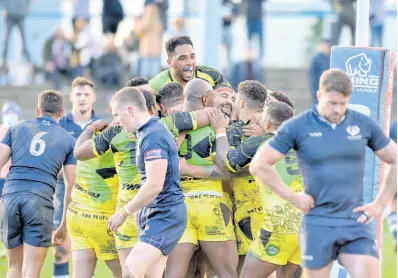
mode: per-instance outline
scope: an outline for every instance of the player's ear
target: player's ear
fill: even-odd
[[[319,90],[316,92],[317,100],[319,101],[321,96],[321,92]]]
[[[39,116],[40,116],[41,112],[39,107],[36,107],[36,115]]]
[[[64,109],[61,109],[59,113],[59,118],[60,120],[63,116],[64,114]]]
[[[73,98],[73,92],[70,92],[69,94],[69,98],[70,102],[73,102],[72,96]]]
[[[265,129],[267,130],[271,129],[272,125],[270,121],[268,120],[266,121],[265,122]]]
[[[168,57],[167,62],[168,66],[171,67],[172,66],[172,62],[171,57]]]

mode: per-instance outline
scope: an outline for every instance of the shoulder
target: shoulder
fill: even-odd
[[[218,70],[207,66],[200,65],[196,67],[198,73],[198,77],[208,80],[212,85],[213,86],[218,83],[220,83],[223,81],[223,77],[222,73]],[[211,78],[210,79],[210,80],[207,79]]]
[[[152,89],[156,92],[158,92],[162,86],[166,83],[171,81],[170,79],[170,75],[169,70],[164,70],[157,75],[151,79],[149,80],[149,84]]]

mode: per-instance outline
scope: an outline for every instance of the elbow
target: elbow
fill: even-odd
[[[73,153],[76,160],[82,160],[81,151],[80,153],[79,148],[75,148]]]
[[[258,176],[260,172],[261,173],[266,171],[269,165],[268,165],[264,162],[261,163],[261,164],[257,161],[253,162],[252,162],[249,167],[249,172],[254,176]]]

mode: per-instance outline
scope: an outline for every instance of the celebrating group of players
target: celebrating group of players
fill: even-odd
[[[0,145],[0,167],[11,157],[12,162],[1,200],[1,231],[9,262],[8,277],[39,277],[49,247],[56,244],[54,276],[68,277],[69,247],[72,251],[73,277],[92,277],[98,259],[106,262],[114,277],[270,277],[301,277],[301,264],[304,268],[306,277],[329,277],[331,264],[336,258],[347,268],[352,277],[378,277],[379,269],[375,242],[370,228],[365,224],[377,217],[395,193],[396,165],[396,145],[385,136],[379,126],[367,117],[346,108],[351,91],[351,81],[343,71],[329,70],[322,75],[317,103],[308,111],[294,118],[295,108],[288,96],[275,89],[268,89],[258,81],[249,80],[242,82],[236,93],[218,70],[203,66],[197,66],[192,42],[188,36],[178,36],[166,41],[169,68],[150,80],[135,78],[114,95],[110,103],[113,119],[111,123],[98,119],[93,110],[95,99],[94,84],[83,77],[73,80],[71,96],[73,111],[63,117],[62,95],[52,90],[42,92],[39,97],[36,119],[19,124],[10,129]],[[367,145],[388,165],[381,191],[375,202],[362,206],[362,188],[364,152]],[[52,237],[54,207],[52,197],[55,205],[54,232]]]

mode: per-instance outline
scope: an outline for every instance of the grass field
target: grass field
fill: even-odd
[[[382,264],[383,272],[383,278],[397,278],[397,256],[393,249],[393,242],[391,233],[389,232],[387,224],[385,222],[384,229],[384,238],[383,261],[383,266]],[[107,278],[111,277],[111,274],[104,262],[100,261],[97,266],[95,273],[95,278]],[[52,278],[52,249],[48,256],[43,269],[41,277],[44,278]],[[7,267],[7,262],[5,258],[0,258],[0,278],[6,277]]]

